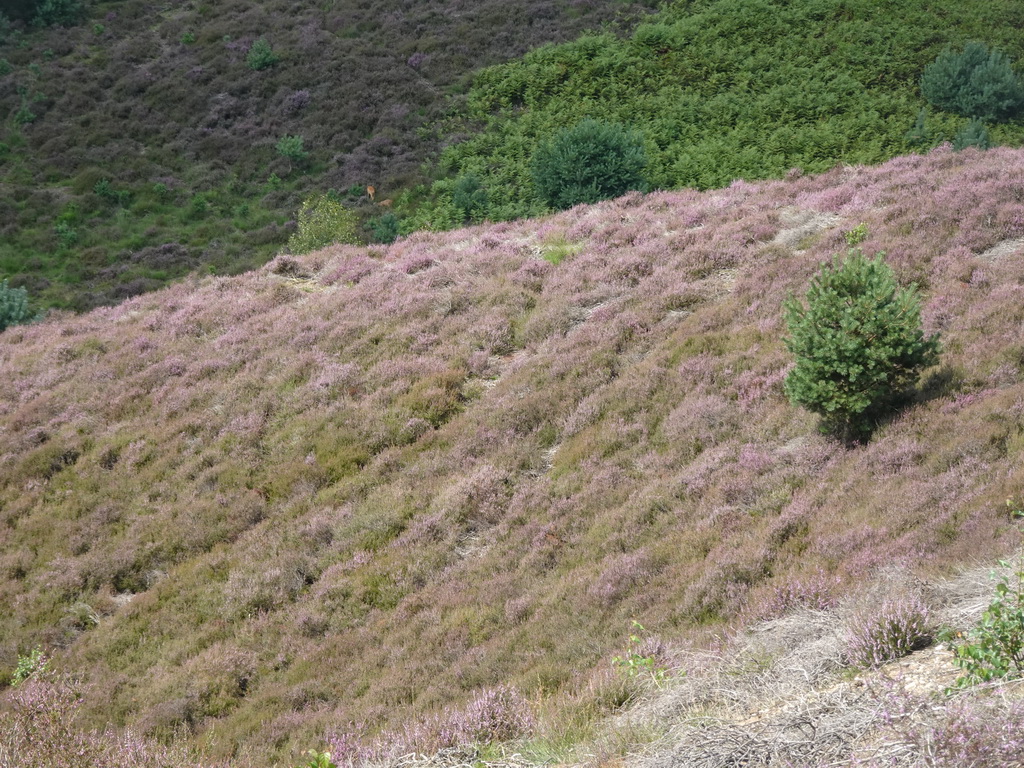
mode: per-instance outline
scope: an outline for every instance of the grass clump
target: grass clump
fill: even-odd
[[[929,609],[919,598],[899,596],[886,600],[879,606],[854,616],[848,625],[849,634],[846,647],[846,656],[850,663],[858,667],[873,668],[927,646],[931,641]]]
[[[871,260],[856,249],[852,249],[846,258],[823,266],[806,293],[807,307],[793,297],[784,305],[789,335],[785,344],[797,361],[785,380],[785,390],[791,401],[822,416],[822,429],[849,442],[869,436],[880,416],[899,401],[917,380],[920,370],[938,362],[939,343],[937,336],[925,338],[920,321],[920,303],[914,286],[901,289],[881,253]]]

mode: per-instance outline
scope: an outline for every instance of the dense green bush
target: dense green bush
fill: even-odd
[[[279,61],[279,57],[272,49],[269,43],[265,38],[261,37],[254,41],[247,54],[246,60],[249,67],[256,71],[261,71],[274,65]]]
[[[36,6],[35,14],[31,22],[37,26],[68,26],[76,24],[82,20],[85,14],[85,6],[81,0],[41,0]]]
[[[966,673],[956,682],[963,685],[990,681],[999,678],[1024,676],[1024,567],[1019,564],[1012,576],[999,579],[995,589],[996,595],[983,615],[979,624],[971,632],[966,642],[954,648],[955,661]],[[1010,564],[1004,561],[999,564],[1008,569]]]
[[[452,205],[462,214],[464,222],[482,220],[486,212],[488,201],[488,195],[482,184],[480,177],[472,173],[461,176],[455,183],[452,194]]]
[[[982,120],[996,121],[1009,119],[1020,113],[1024,106],[1024,85],[1014,71],[1008,58],[1001,52],[989,49],[984,43],[970,42],[959,52],[947,49],[925,68],[921,81],[921,93],[933,105],[947,111]]]
[[[975,119],[965,125],[956,135],[953,140],[952,145],[954,150],[959,151],[970,147],[974,147],[984,150],[991,148],[991,140],[987,129],[982,121]]]
[[[788,328],[787,347],[797,362],[785,380],[785,390],[791,401],[823,416],[823,430],[850,442],[868,436],[880,415],[899,400],[916,381],[920,370],[937,362],[939,349],[938,337],[925,338],[921,326],[919,301],[915,287],[901,289],[881,253],[871,260],[854,248],[844,260],[824,265],[812,281],[806,295],[807,307],[794,297],[784,304]]]
[[[565,209],[581,203],[592,203],[646,187],[645,173],[647,160],[641,136],[619,124],[587,119],[571,127],[561,130],[550,139],[540,144],[533,156],[531,172],[537,194],[550,206],[557,209]]]
[[[277,152],[283,157],[296,164],[303,164],[309,157],[309,153],[304,147],[304,138],[300,135],[285,135],[280,138],[276,145]]]
[[[23,288],[9,288],[8,282],[5,278],[0,284],[0,333],[9,326],[27,322],[30,318],[28,310],[27,291]]]
[[[367,224],[372,234],[373,240],[380,243],[389,244],[395,241],[398,237],[400,233],[400,226],[398,218],[394,213],[388,212],[379,217],[369,220]]]
[[[318,197],[311,197],[304,201],[298,213],[296,232],[289,238],[288,247],[293,254],[307,253],[334,243],[358,243],[356,215],[331,196],[325,195]]]

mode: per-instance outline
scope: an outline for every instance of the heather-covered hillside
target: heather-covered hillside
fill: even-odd
[[[221,757],[239,750],[284,761],[333,734],[344,744],[388,729],[395,744],[414,737],[419,719],[500,686],[512,704],[596,685],[591,674],[621,652],[633,618],[668,642],[697,645],[714,633],[861,587],[884,565],[928,575],[1010,553],[1021,538],[1004,502],[1024,496],[1024,260],[1024,152],[940,149],[922,156],[721,190],[638,194],[528,222],[411,236],[385,248],[334,247],[305,257],[280,257],[261,271],[230,278],[200,278],[111,307],[6,330],[0,339],[0,660],[7,671],[36,644],[54,653],[53,666],[84,678],[86,725],[129,724],[139,732],[163,736],[183,730]],[[942,334],[942,364],[926,373],[914,404],[880,426],[870,443],[848,449],[816,432],[816,418],[788,403],[780,387],[791,361],[783,345],[782,302],[805,288],[821,262],[846,249],[844,231],[867,226],[866,253],[884,250],[900,281],[920,286],[926,330]]]
[[[18,17],[16,6],[0,7],[0,277],[26,287],[37,305],[86,309],[145,292],[196,269],[226,274],[262,265],[286,243],[298,205],[308,195],[333,190],[366,221],[387,212],[365,198],[365,186],[375,185],[381,202],[412,183],[426,181],[420,166],[451,138],[439,122],[477,68],[513,58],[540,44],[570,40],[585,31],[626,28],[649,10],[644,3],[619,0],[460,0],[287,2],[280,0],[213,2],[123,0],[85,3],[62,0],[31,5],[85,8],[81,23],[40,28],[18,22],[7,29],[5,11]],[[299,152],[280,153],[278,143],[286,137],[300,140]]]

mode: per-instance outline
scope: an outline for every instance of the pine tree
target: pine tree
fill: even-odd
[[[983,43],[973,42],[967,44],[960,53],[947,49],[925,68],[921,81],[922,95],[932,104],[940,109],[985,121],[998,121],[1010,119],[1024,110],[1024,85],[1014,71],[1008,58],[999,51],[990,51]]]
[[[916,381],[921,370],[938,362],[939,344],[937,336],[926,338],[921,327],[919,301],[915,287],[900,288],[881,253],[871,260],[854,248],[845,259],[824,265],[806,292],[807,307],[793,297],[784,305],[789,334],[784,343],[797,360],[784,385],[790,400],[822,416],[822,429],[850,443],[869,436],[879,417],[903,398]]]
[[[5,278],[0,284],[0,333],[9,326],[28,322],[30,318],[27,303],[27,291],[23,288],[9,288],[8,282]]]
[[[565,209],[581,203],[592,203],[621,195],[631,190],[642,190],[646,188],[645,174],[647,160],[641,136],[618,124],[588,119],[563,130],[537,148],[532,161],[533,181],[538,194],[547,204],[556,209]]]

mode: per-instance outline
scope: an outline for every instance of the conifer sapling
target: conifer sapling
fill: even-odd
[[[785,380],[785,390],[791,401],[823,416],[822,430],[836,435],[848,443],[868,436],[881,414],[899,401],[916,382],[921,370],[938,362],[939,344],[937,336],[925,337],[921,326],[919,301],[915,286],[900,288],[882,253],[871,260],[855,247],[842,262],[837,258],[824,266],[808,287],[805,305],[793,297],[784,304],[788,328],[787,347],[796,357],[796,364]]]

